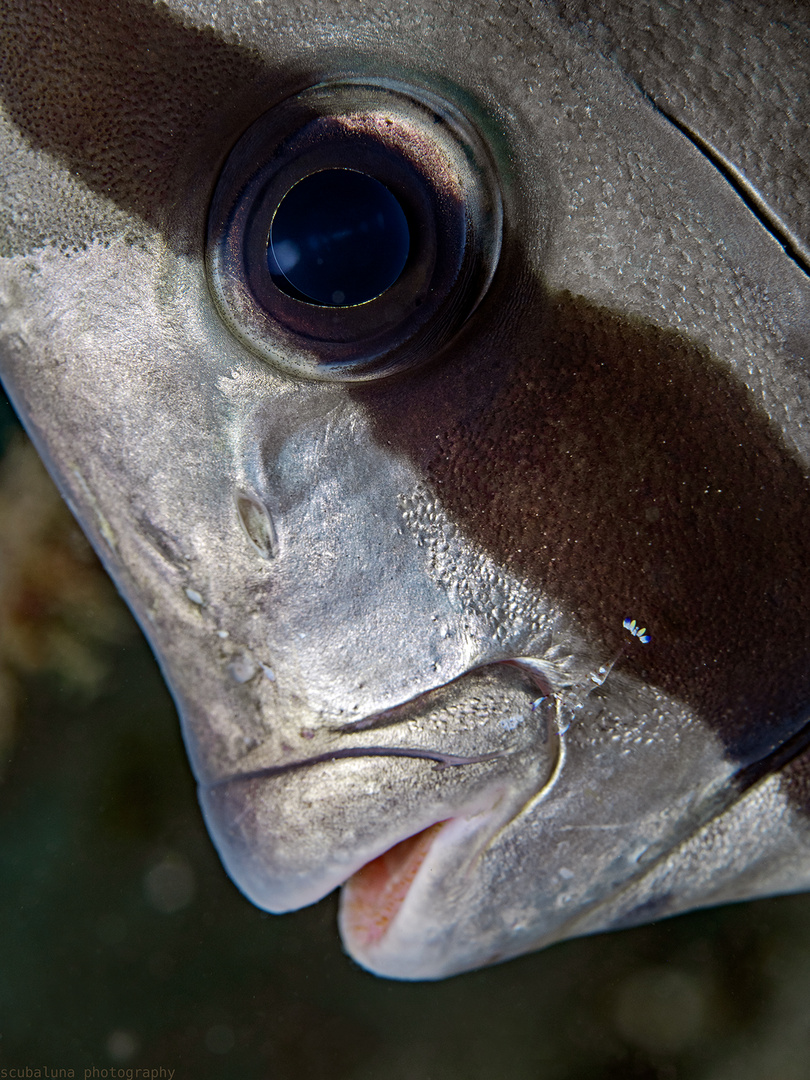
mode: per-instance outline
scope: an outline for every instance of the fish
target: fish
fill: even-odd
[[[206,825],[230,877],[251,902],[273,913],[305,907],[341,886],[339,929],[347,953],[385,978],[434,980],[495,963],[570,937],[632,926],[695,908],[810,887],[810,247],[810,136],[798,116],[808,83],[807,14],[799,5],[636,2],[341,4],[217,3],[74,0],[68,5],[2,0],[3,241],[0,251],[0,375],[39,453],[144,631],[175,699]],[[307,223],[349,197],[330,197],[336,175],[348,184],[375,181],[406,220],[406,252],[384,283],[359,284],[351,240],[336,289],[297,271],[307,235],[328,247],[339,233],[306,234]]]

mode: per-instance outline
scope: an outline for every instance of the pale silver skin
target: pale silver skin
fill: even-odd
[[[345,948],[370,971],[399,978],[441,978],[567,938],[702,906],[810,886],[810,851],[801,754],[810,700],[804,520],[810,524],[810,289],[804,261],[810,196],[808,134],[795,114],[808,84],[807,29],[788,5],[780,18],[753,5],[600,4],[592,16],[586,7],[171,2],[125,9],[154,34],[188,35],[189,57],[200,47],[203,84],[228,71],[228,51],[246,67],[234,85],[184,114],[183,65],[168,92],[145,78],[108,110],[99,91],[98,139],[75,140],[46,91],[14,84],[29,47],[23,24],[51,26],[48,6],[9,4],[0,32],[23,42],[6,65],[3,128],[2,381],[56,480],[149,637],[178,707],[213,842],[235,882],[257,905],[283,912],[315,901],[405,837],[445,820],[386,933],[371,941],[356,929],[345,893],[341,921]],[[203,263],[206,211],[220,166],[247,123],[298,88],[335,75],[391,77],[439,92],[486,129],[503,183],[508,242],[489,295],[435,365],[393,385],[360,390],[288,377],[243,347],[212,306]],[[499,468],[493,503],[559,521],[557,554],[579,544],[583,562],[548,586],[511,536],[493,542],[486,502],[464,470],[477,459],[475,433],[491,421],[509,432],[504,371],[543,327],[537,321],[546,296],[561,326],[674,330],[695,367],[694,396],[709,398],[703,363],[741,402],[753,447],[751,482],[763,488],[763,518],[784,518],[784,548],[770,550],[774,532],[739,533],[738,501],[718,514],[734,534],[720,539],[700,531],[715,519],[702,503],[688,508],[697,524],[681,537],[672,491],[651,497],[644,521],[621,517],[625,473],[612,454],[589,456],[588,436],[604,411],[627,427],[616,446],[656,446],[656,435],[681,409],[666,398],[671,379],[652,364],[666,423],[642,393],[638,409],[623,392],[554,437],[567,465],[561,486]],[[697,562],[703,542],[717,559],[717,593],[710,573],[696,576],[682,627],[655,615],[658,587],[631,583]],[[755,216],[728,180],[656,109],[640,88],[724,160],[789,250]],[[162,145],[155,191],[139,153],[163,121],[160,93],[177,94],[178,118]],[[741,693],[724,710],[695,673],[716,670]],[[773,609],[736,594],[740,577],[750,575],[754,594],[786,587]],[[743,447],[694,435],[709,462]],[[652,529],[667,513],[676,515],[658,565]],[[554,365],[556,338],[538,347],[537,372]],[[121,151],[132,137],[133,175],[120,183]],[[649,627],[649,645],[622,629],[635,616]],[[93,3],[76,3],[76,25],[93,25]],[[413,700],[413,706],[364,726],[363,720]],[[745,453],[730,472],[747,490]],[[81,36],[52,35],[80,56]],[[457,476],[458,489],[441,489],[436,476]],[[773,475],[756,473],[760,458],[775,461]],[[592,500],[566,517],[584,489]],[[516,438],[532,441],[525,415]],[[648,610],[634,610],[632,597],[649,599]]]

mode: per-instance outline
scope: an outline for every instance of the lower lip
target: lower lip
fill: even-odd
[[[397,844],[361,868],[345,883],[343,893],[343,919],[346,931],[359,945],[370,946],[383,937],[402,904],[412,883],[424,861],[433,842],[446,821],[434,824]]]

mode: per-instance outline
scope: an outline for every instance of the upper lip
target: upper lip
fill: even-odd
[[[267,766],[251,771],[245,771],[226,776],[206,785],[210,789],[218,787],[235,780],[248,780],[273,777],[288,772],[311,766],[344,758],[381,756],[394,757],[408,757],[432,760],[443,766],[456,766],[486,762],[503,756],[506,751],[499,750],[477,755],[455,755],[435,749],[392,745],[394,746],[369,746],[337,747],[319,754],[273,766]]]
[[[526,748],[525,740],[515,739],[513,745],[471,754],[453,752],[452,748],[411,745],[398,741],[387,744],[364,744],[355,742],[347,747],[343,737],[403,725],[411,728],[440,705],[443,695],[457,687],[462,692],[470,677],[494,667],[519,667],[526,673],[533,685],[550,694],[550,688],[539,683],[537,670],[531,666],[531,658],[513,658],[473,667],[455,678],[387,708],[343,725],[323,728],[324,734],[341,740],[340,744],[333,744],[314,754],[277,763],[237,770],[204,784],[206,788],[213,789],[231,782],[274,777],[316,765],[341,759],[363,757],[407,757],[435,761],[439,767],[455,767],[484,763]]]
[[[527,685],[521,672],[501,663],[478,666],[451,682],[366,718],[371,726],[356,722],[347,730],[333,730],[322,724],[311,754],[300,756],[283,744],[284,756],[272,758],[273,746],[265,746],[230,774],[202,784],[200,797],[209,830],[230,873],[251,900],[272,911],[290,910],[319,899],[365,864],[404,839],[444,819],[478,814],[483,803],[498,807],[497,819],[509,820],[545,784],[561,760],[561,740],[551,736],[555,713],[529,709],[537,694],[535,681]],[[358,764],[362,758],[390,759],[390,768]],[[433,777],[425,766],[429,761],[445,775]],[[411,770],[400,759],[415,759]]]

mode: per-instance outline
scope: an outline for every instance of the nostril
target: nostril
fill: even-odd
[[[278,548],[278,541],[276,532],[270,512],[262,502],[241,492],[236,495],[236,508],[240,523],[246,536],[256,551],[265,559],[271,559],[276,555]]]

